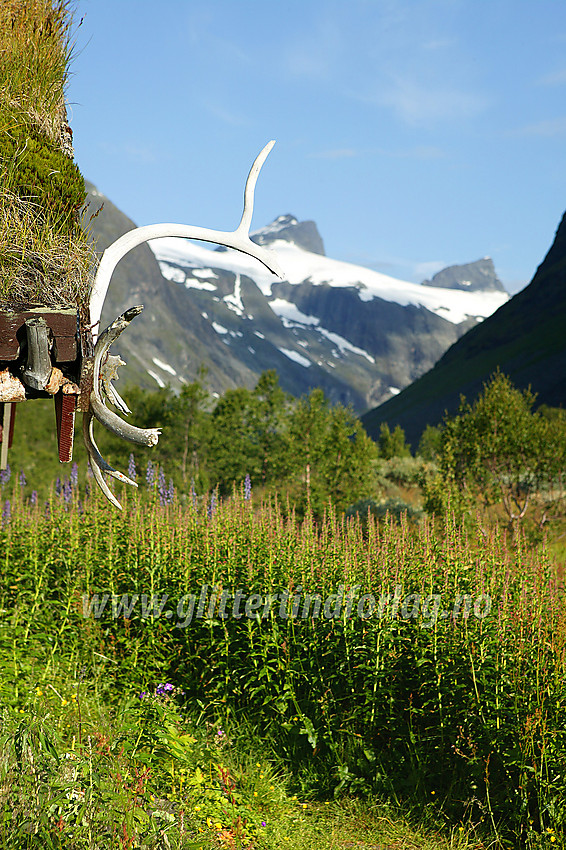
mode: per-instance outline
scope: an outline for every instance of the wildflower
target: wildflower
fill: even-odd
[[[75,461],[72,465],[70,476],[70,483],[73,488],[78,487],[78,465]]]
[[[38,500],[38,494],[36,490],[33,490],[30,496],[30,504],[35,506],[37,504]]]
[[[244,484],[244,499],[247,501],[251,499],[251,478],[248,472],[245,477]]]
[[[166,500],[168,503],[172,503],[174,498],[175,493],[175,489],[172,478],[170,478],[168,488],[166,494]]]
[[[265,821],[262,821],[261,824],[262,827],[266,827],[267,825]]]
[[[67,505],[72,501],[72,485],[69,479],[65,478],[63,485],[62,491],[64,500]]]
[[[152,486],[154,482],[155,478],[155,470],[151,460],[148,460],[146,472],[146,481],[148,486]]]
[[[23,470],[21,470],[19,476],[19,483],[21,488],[23,489],[26,485],[27,482],[25,474]]]
[[[137,474],[134,456],[131,452],[129,456],[128,469],[128,477],[135,482],[137,479]]]
[[[11,474],[11,470],[9,462],[4,470],[0,470],[0,485],[7,484],[10,478]]]
[[[216,491],[214,491],[211,496],[209,504],[207,508],[207,516],[210,520],[214,514],[216,509],[216,501],[217,503],[216,495]]]
[[[162,505],[166,503],[166,499],[167,493],[166,483],[164,471],[160,468],[158,476],[158,490],[160,501]]]
[[[60,495],[62,491],[62,483],[60,477],[57,477],[55,484],[55,490],[58,496],[59,495]]]
[[[3,508],[2,515],[2,524],[8,524],[11,519],[11,505],[9,500],[6,500]]]
[[[62,707],[66,706],[68,703],[69,702],[65,699],[62,699],[61,704]]]

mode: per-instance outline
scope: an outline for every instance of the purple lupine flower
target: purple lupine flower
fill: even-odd
[[[23,470],[21,470],[19,476],[19,483],[21,488],[23,489],[26,485],[27,482],[25,474]]]
[[[60,495],[62,491],[62,483],[60,477],[57,477],[55,484],[55,490],[58,496],[59,495]]]
[[[71,481],[67,478],[65,478],[63,485],[62,491],[64,500],[67,505],[72,501],[72,486]]]
[[[173,691],[175,686],[170,683],[159,683],[156,687],[155,691],[155,695],[160,696],[167,695]]]
[[[11,505],[9,500],[6,500],[3,508],[2,515],[2,524],[5,525],[9,523],[11,519]]]
[[[94,476],[90,462],[89,460],[87,463],[87,477],[88,479],[92,479]]]
[[[128,471],[128,476],[134,483],[137,479],[137,474],[134,456],[131,452],[129,456]]]
[[[155,478],[155,470],[151,460],[148,460],[146,472],[146,481],[148,486],[152,486],[154,482]]]
[[[163,469],[160,468],[158,475],[158,488],[159,496],[161,504],[164,504],[166,501],[166,494],[167,492],[165,475]]]
[[[33,490],[30,496],[30,504],[34,506],[37,504],[38,500],[38,494],[36,490]]]
[[[71,469],[70,476],[70,483],[73,488],[76,488],[78,485],[78,463],[74,462]]]
[[[87,481],[87,483],[85,483],[85,498],[88,498],[90,494],[91,491],[90,486]]]
[[[11,468],[8,462],[6,468],[0,471],[0,484],[7,484],[10,478],[11,474]]]
[[[172,503],[175,495],[175,489],[172,478],[170,478],[166,496],[167,503]]]
[[[207,508],[207,516],[210,520],[214,514],[216,509],[216,501],[217,503],[216,495],[216,491],[213,491],[210,500],[209,504]]]
[[[251,499],[251,478],[248,472],[245,477],[244,484],[244,499],[247,501]]]

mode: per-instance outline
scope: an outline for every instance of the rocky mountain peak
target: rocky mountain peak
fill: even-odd
[[[268,246],[278,240],[284,240],[312,253],[325,255],[324,245],[315,222],[310,220],[300,222],[292,214],[285,214],[278,217],[267,226],[251,234],[250,238],[259,245]]]
[[[440,271],[429,280],[423,281],[422,286],[432,286],[440,288],[455,289],[467,291],[506,291],[495,271],[493,260],[487,256],[477,261],[467,264],[451,266]]]

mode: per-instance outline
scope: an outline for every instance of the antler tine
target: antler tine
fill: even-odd
[[[110,381],[104,382],[104,389],[112,404],[120,410],[126,415],[128,415],[132,412],[125,401],[124,401]]]
[[[260,170],[275,142],[270,141],[263,149],[254,162],[248,176],[244,194],[244,208],[241,220],[236,230],[227,232],[214,230],[197,226],[168,223],[144,226],[127,232],[106,249],[103,255],[94,280],[90,300],[90,317],[93,327],[97,326],[100,320],[102,309],[113,272],[119,261],[133,248],[153,239],[167,237],[179,237],[210,242],[232,248],[255,258],[269,270],[280,278],[284,278],[284,274],[278,263],[274,252],[255,243],[249,237],[249,228],[252,216],[255,187]],[[97,334],[95,329],[92,336],[95,340]]]
[[[116,498],[109,488],[102,474],[103,470],[122,482],[127,483],[137,488],[137,483],[113,468],[101,455],[94,439],[93,430],[93,415],[90,410],[83,415],[83,435],[85,444],[94,476],[100,488],[108,500],[118,509],[122,510],[122,505]]]
[[[117,318],[102,334],[95,345],[93,371],[93,388],[90,401],[90,407],[96,418],[109,430],[116,435],[136,444],[148,446],[156,445],[161,432],[159,428],[141,429],[125,421],[106,407],[100,395],[100,371],[102,362],[111,345],[127,327],[132,319],[143,310],[143,306],[137,306],[131,308]]]
[[[244,208],[240,222],[235,232],[239,234],[249,236],[249,231],[253,214],[255,188],[260,171],[267,157],[275,144],[275,140],[271,140],[262,150],[256,158],[251,167],[246,183],[244,193]]]
[[[130,415],[131,411],[127,404],[119,394],[111,381],[119,377],[117,371],[120,366],[126,365],[119,355],[114,355],[108,354],[105,362],[101,366],[101,383],[107,398],[116,408],[126,415]]]

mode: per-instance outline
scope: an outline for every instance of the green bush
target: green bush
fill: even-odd
[[[29,126],[20,124],[0,134],[0,165],[3,175],[3,188],[36,206],[37,214],[53,226],[70,234],[80,229],[78,212],[83,206],[86,196],[84,180],[77,166],[69,156],[63,152],[60,146]]]

